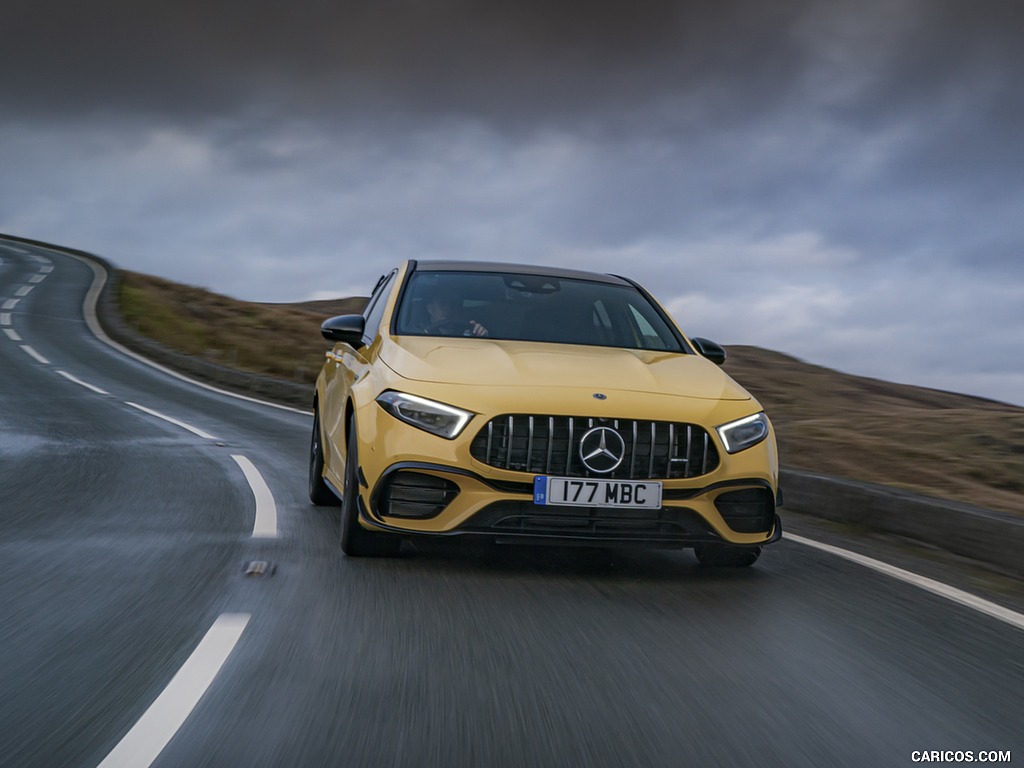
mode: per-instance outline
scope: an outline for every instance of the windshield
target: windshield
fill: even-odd
[[[416,271],[410,278],[397,313],[395,335],[440,336],[484,336],[493,339],[576,344],[678,352],[686,351],[662,315],[641,292],[631,286],[578,279],[494,272]]]

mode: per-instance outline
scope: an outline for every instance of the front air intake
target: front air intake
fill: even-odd
[[[716,498],[715,506],[728,526],[733,530],[740,533],[767,533],[775,521],[775,502],[771,491],[765,488],[751,488],[723,493]]]
[[[435,517],[443,511],[459,493],[459,487],[447,479],[433,475],[406,470],[399,470],[388,476],[384,481],[377,505],[377,512],[384,517],[415,518],[423,519]]]

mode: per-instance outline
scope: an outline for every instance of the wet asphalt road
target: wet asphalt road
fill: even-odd
[[[313,508],[304,497],[309,416],[239,400],[185,384],[114,350],[91,335],[81,308],[94,274],[88,265],[55,251],[0,240],[0,474],[0,766],[97,766],[169,684],[220,615],[242,613],[251,617],[218,676],[153,764],[159,766],[911,766],[913,750],[1008,750],[1024,761],[1024,631],[830,555],[784,540],[747,571],[700,570],[689,552],[600,552],[428,543],[417,555],[388,560],[349,560],[338,550],[336,510]],[[254,539],[255,498],[234,456],[246,456],[261,473],[276,500],[278,538]],[[130,401],[211,434],[210,440],[137,409]],[[255,559],[272,563],[273,575],[246,577],[242,567]]]

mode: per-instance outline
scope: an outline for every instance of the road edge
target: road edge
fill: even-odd
[[[175,351],[156,341],[142,335],[127,325],[120,313],[117,298],[120,281],[120,270],[104,258],[89,252],[22,237],[0,233],[0,238],[48,249],[85,259],[97,265],[105,272],[106,276],[95,302],[97,319],[102,330],[114,342],[152,361],[194,378],[196,383],[213,388],[222,388],[224,393],[255,398],[264,404],[275,407],[285,406],[302,408],[305,413],[311,407],[313,386],[288,381],[235,369]]]

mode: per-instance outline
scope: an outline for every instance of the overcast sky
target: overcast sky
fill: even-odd
[[[756,344],[845,371],[1024,403],[1024,4],[1018,0],[884,0],[828,1],[388,0],[335,1],[5,0],[0,55],[0,231],[99,252],[124,268],[152,273],[249,300],[280,302],[366,293],[382,271],[407,258],[485,259],[560,265],[627,274],[649,287],[688,332],[731,344]]]

